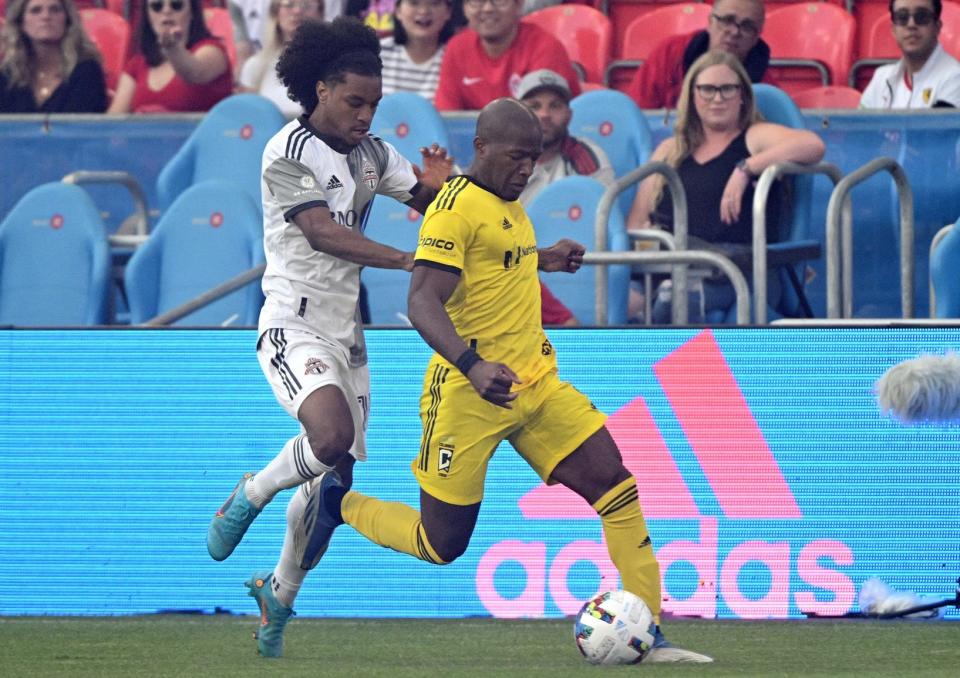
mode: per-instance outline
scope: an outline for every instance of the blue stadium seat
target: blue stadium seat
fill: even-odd
[[[247,93],[235,95],[221,101],[208,112],[180,149],[162,170],[158,178],[157,187],[160,209],[166,209],[190,186],[209,179],[233,180],[252,196],[257,204],[261,204],[261,191],[260,187],[262,154],[267,141],[286,124],[286,119],[273,102],[259,95]]]
[[[0,324],[23,326],[78,326],[108,324],[107,304],[110,275],[109,248],[105,228],[97,208],[85,191],[77,186],[55,182],[36,187],[19,200],[0,225]]]
[[[935,317],[940,318],[960,318],[960,219],[940,241],[930,256],[930,279],[935,294],[936,308]]]
[[[646,119],[632,99],[624,93],[613,90],[593,90],[585,92],[571,101],[572,117],[569,129],[571,135],[590,139],[599,145],[608,156],[616,177],[620,177],[646,163],[652,152],[652,134]],[[628,214],[636,193],[636,186],[621,193],[618,199],[621,213]]]
[[[260,208],[253,198],[238,190],[234,182],[210,180],[190,187],[167,209],[146,243],[137,249],[126,267],[125,280],[130,308],[131,323],[142,323],[161,313],[176,307],[239,274],[264,262]],[[198,326],[217,326],[225,324],[255,327],[263,298],[259,284],[251,283],[177,321],[177,325]]]
[[[593,178],[581,176],[569,176],[549,185],[535,196],[526,210],[534,226],[539,247],[549,246],[562,238],[570,238],[584,244],[588,250],[592,249],[595,238],[595,218],[598,204],[606,188]],[[541,278],[555,296],[571,310],[582,325],[592,325],[595,321],[595,271],[593,267],[586,267],[576,274],[558,273],[541,273]],[[609,266],[608,271],[608,297],[607,324],[625,324],[627,317],[627,303],[630,273],[628,266]],[[610,251],[626,251],[629,247],[623,216],[615,204],[611,211],[607,247]]]
[[[362,270],[361,280],[367,291],[367,300],[370,313],[370,323],[376,325],[409,325],[407,318],[407,296],[411,273],[402,270],[367,267]],[[404,251],[414,251],[417,245],[419,228],[423,217],[415,210],[387,196],[376,196],[363,231],[368,238]]]
[[[449,137],[444,121],[431,102],[420,95],[410,92],[396,92],[383,97],[372,122],[370,132],[393,145],[401,155],[414,164],[421,165],[420,148],[436,143],[445,148],[450,149]]]

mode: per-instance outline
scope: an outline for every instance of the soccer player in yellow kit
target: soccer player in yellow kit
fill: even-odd
[[[637,487],[605,425],[605,415],[571,385],[558,379],[555,353],[541,325],[538,270],[576,272],[580,267],[585,247],[566,238],[543,250],[537,247],[534,228],[518,200],[540,153],[542,136],[538,119],[522,104],[512,99],[498,99],[480,111],[474,143],[475,159],[467,174],[449,179],[426,212],[420,235],[408,300],[410,321],[435,352],[426,371],[420,409],[423,431],[419,452],[411,467],[421,487],[419,512],[404,504],[384,501],[344,489],[333,471],[312,482],[300,540],[304,560],[326,548],[334,528],[345,521],[373,542],[435,564],[448,564],[465,552],[478,517],[488,462],[499,443],[505,438],[548,484],[562,483],[589,502],[600,516],[609,553],[626,589],[643,598],[659,621],[661,597],[660,572],[638,500]],[[656,643],[645,662],[710,662],[712,658],[671,645],[658,630]]]

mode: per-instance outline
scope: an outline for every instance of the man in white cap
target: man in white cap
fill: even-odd
[[[573,113],[569,105],[572,94],[568,81],[557,72],[547,69],[540,69],[527,74],[522,78],[518,88],[518,97],[538,118],[543,134],[543,148],[533,172],[518,200],[526,206],[540,190],[555,180],[571,175],[583,175],[590,176],[605,184],[613,183],[614,174],[611,164],[604,151],[592,141],[571,136],[567,130]]]

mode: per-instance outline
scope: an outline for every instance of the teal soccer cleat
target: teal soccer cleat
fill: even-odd
[[[293,609],[282,605],[275,597],[272,589],[273,575],[271,571],[260,571],[254,573],[245,584],[249,590],[248,595],[255,598],[260,609],[260,626],[253,636],[257,639],[259,652],[263,657],[276,658],[283,656],[283,637],[284,629],[290,617],[294,615]]]
[[[227,500],[215,514],[208,529],[207,542],[208,552],[214,560],[222,561],[229,557],[240,542],[250,525],[261,511],[250,504],[245,492],[245,485],[254,475],[250,473],[246,473],[240,480]]]
[[[666,640],[658,625],[655,637],[654,646],[643,659],[643,663],[711,663],[714,661],[712,657],[674,646],[673,644]]]

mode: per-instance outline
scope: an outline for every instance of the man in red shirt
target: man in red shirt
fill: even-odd
[[[435,100],[435,107],[440,111],[461,110],[478,110],[495,99],[502,97],[516,97],[521,78],[529,72],[545,68],[557,72],[569,82],[574,96],[580,93],[579,81],[563,44],[553,36],[533,24],[521,21],[524,0],[464,0],[463,5],[469,27],[448,41],[444,55]]]
[[[742,62],[752,82],[766,82],[775,85],[768,72],[770,48],[760,37],[765,17],[763,0],[716,0],[706,30],[667,38],[660,43],[636,72],[626,92],[644,109],[671,108],[676,106],[685,72],[693,62],[708,50],[719,49],[736,55]]]

